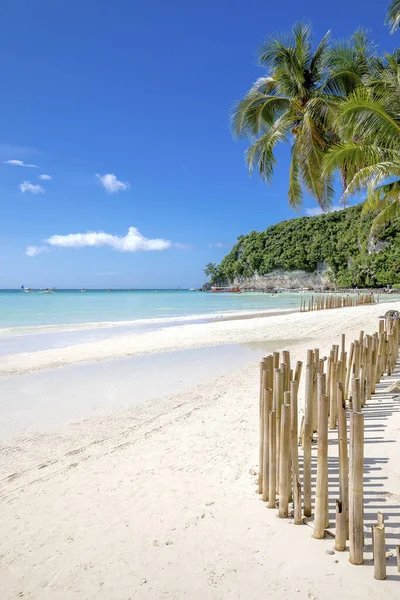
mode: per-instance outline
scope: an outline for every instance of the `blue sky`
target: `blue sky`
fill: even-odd
[[[58,2],[51,0],[16,0],[3,4],[0,25],[0,57],[2,78],[0,144],[0,287],[38,286],[77,287],[191,287],[204,282],[203,267],[209,261],[219,262],[239,235],[297,215],[287,206],[288,151],[284,146],[276,153],[279,164],[271,187],[248,175],[242,156],[246,143],[233,141],[227,124],[230,109],[262,72],[256,65],[255,53],[267,34],[288,30],[296,19],[311,20],[317,40],[330,28],[335,38],[348,37],[359,24],[369,28],[382,49],[392,50],[398,41],[383,25],[386,3],[373,0],[337,0],[330,4],[314,0],[276,2],[269,0],[205,0],[196,3],[185,0],[93,0]],[[81,247],[88,242],[87,232],[103,233],[90,238],[93,247]],[[305,208],[316,206],[311,199],[306,199]],[[5,163],[11,160],[35,167]]]

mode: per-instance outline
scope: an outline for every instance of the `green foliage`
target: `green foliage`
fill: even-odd
[[[275,149],[278,144],[284,143],[290,146],[291,159],[288,190],[289,204],[296,209],[301,207],[304,189],[314,196],[323,210],[331,206],[334,193],[332,170],[323,171],[325,155],[331,146],[339,141],[336,114],[340,103],[357,89],[370,76],[372,65],[376,59],[376,50],[365,31],[359,29],[345,42],[331,43],[329,31],[315,48],[313,43],[311,25],[298,23],[293,25],[291,33],[269,36],[257,55],[259,64],[265,71],[265,75],[257,80],[245,96],[235,106],[231,116],[233,135],[247,137],[251,143],[245,154],[250,173],[256,170],[267,182],[271,183],[276,163]],[[345,184],[348,174],[345,170],[340,174]]]
[[[214,270],[212,274],[212,283],[231,282],[239,276],[265,275],[275,270],[316,272],[320,262],[329,268],[329,279],[337,285],[343,287],[377,287],[389,284],[400,284],[400,218],[395,219],[372,240],[373,243],[386,242],[385,247],[378,251],[368,252],[371,224],[375,216],[371,212],[363,214],[361,204],[351,208],[314,217],[303,217],[279,223],[262,232],[253,231],[245,236],[241,236],[231,251]]]
[[[205,267],[204,270],[205,275],[212,278],[215,277],[217,270],[217,265],[214,263],[209,262]]]
[[[388,10],[386,18],[386,22],[391,29],[391,33],[393,33],[399,29],[400,25],[400,0],[391,0]]]

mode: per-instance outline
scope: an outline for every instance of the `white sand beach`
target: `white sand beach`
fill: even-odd
[[[320,600],[398,597],[400,586],[393,548],[400,543],[400,397],[385,392],[390,380],[380,383],[377,396],[365,410],[367,420],[365,451],[365,500],[366,546],[364,566],[355,567],[348,562],[348,552],[332,554],[334,539],[313,540],[310,526],[294,526],[291,519],[278,519],[276,510],[268,510],[257,493],[259,359],[273,350],[289,349],[293,360],[305,360],[306,348],[319,348],[323,356],[344,332],[348,343],[358,337],[359,331],[376,332],[378,317],[396,306],[392,302],[369,306],[177,326],[154,331],[125,334],[69,346],[6,355],[0,358],[1,538],[0,599],[28,598],[32,600],[232,600],[264,597],[285,600],[293,598]],[[386,582],[373,580],[369,531],[379,509],[386,516],[388,557]],[[389,380],[400,379],[399,370]],[[333,487],[338,475],[331,473]]]

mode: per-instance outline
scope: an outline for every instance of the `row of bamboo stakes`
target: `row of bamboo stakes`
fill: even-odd
[[[326,295],[311,296],[311,298],[302,298],[300,305],[300,312],[308,312],[312,311],[346,307],[356,306],[364,304],[374,304],[377,300],[373,294],[358,294],[355,296],[346,296],[334,295]]]
[[[399,321],[388,318],[379,320],[379,331],[368,336],[361,331],[358,339],[353,341],[346,353],[345,334],[341,335],[341,345],[333,345],[329,357],[320,357],[319,349],[307,350],[305,370],[305,410],[299,428],[298,417],[298,390],[303,368],[301,360],[292,367],[289,352],[275,352],[263,359],[260,365],[260,442],[258,492],[271,509],[278,508],[279,518],[289,517],[289,504],[293,503],[294,524],[300,525],[312,516],[312,447],[316,435],[318,447],[313,538],[323,539],[329,524],[328,455],[328,430],[337,430],[339,453],[339,496],[336,501],[335,546],[336,551],[344,551],[349,540],[349,561],[357,566],[363,563],[364,532],[363,483],[364,438],[364,408],[375,392],[375,387],[385,373],[390,376],[395,367],[399,351]],[[373,549],[376,580],[386,578],[385,534],[383,516],[378,512],[377,523],[373,527]],[[299,464],[299,446],[303,447],[303,466],[301,474]],[[398,568],[400,572],[400,546],[397,546]],[[350,422],[348,436],[348,417]]]

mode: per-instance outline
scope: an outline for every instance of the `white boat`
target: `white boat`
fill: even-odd
[[[194,288],[190,288],[189,291],[195,292],[197,290]]]

